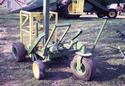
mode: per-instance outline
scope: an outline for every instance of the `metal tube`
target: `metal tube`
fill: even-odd
[[[45,42],[46,42],[49,36],[49,0],[43,0],[43,10],[44,24],[43,24],[45,36]]]
[[[72,25],[68,25],[67,28],[61,37],[59,41],[59,43],[62,42],[63,39],[69,30],[71,26]]]
[[[100,38],[105,26],[107,22],[107,20],[106,18],[97,36],[93,46],[92,51],[93,52],[96,46],[98,41]]]
[[[48,39],[45,44],[44,46],[44,50],[43,48],[44,52],[43,55],[46,56],[47,54],[47,46],[49,43],[54,33],[57,28],[55,25],[54,28],[51,33],[49,37],[48,38]]]
[[[35,21],[35,36],[37,39],[38,35],[38,21]]]
[[[75,35],[71,40],[73,40],[77,38],[82,32],[82,30],[80,28],[77,33]]]
[[[23,21],[22,12],[20,12],[20,42],[23,42],[23,23],[22,25]]]
[[[30,35],[29,33],[30,39],[30,47],[32,45],[33,41],[34,40],[32,36],[33,34],[32,35],[33,31],[33,28],[34,30],[33,25],[33,15],[32,14],[28,15],[30,16],[29,21],[30,21],[29,24],[30,28],[29,26],[30,31]]]

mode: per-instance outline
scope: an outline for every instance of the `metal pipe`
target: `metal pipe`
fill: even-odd
[[[49,37],[44,46],[44,47],[43,51],[44,49],[43,53],[44,51],[43,55],[46,56],[47,54],[47,46],[49,43],[54,33],[57,28],[57,26],[54,26],[54,28],[51,33]]]
[[[82,35],[82,30],[80,28],[75,35],[71,40],[75,40],[81,33]]]
[[[35,20],[35,36],[37,39],[38,35],[38,25],[39,25],[37,20],[36,22]]]
[[[49,36],[49,0],[43,0],[43,10],[44,24],[43,24],[45,36],[45,42],[46,42]]]
[[[69,30],[71,26],[71,24],[67,26],[67,28],[61,37],[59,41],[59,43],[61,43],[63,39]],[[61,26],[64,27],[66,26]]]
[[[105,20],[97,36],[93,46],[92,51],[93,52],[96,46],[98,41],[100,38],[103,31],[108,19],[105,19]]]

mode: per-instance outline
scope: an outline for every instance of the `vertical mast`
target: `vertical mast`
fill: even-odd
[[[43,24],[45,36],[45,42],[46,42],[49,36],[49,0],[43,0],[43,12],[44,22],[43,23],[45,24]]]

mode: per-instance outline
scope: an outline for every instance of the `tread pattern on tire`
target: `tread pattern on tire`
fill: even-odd
[[[13,43],[12,48],[14,54],[16,59],[16,61],[21,62],[25,59],[26,55],[26,50],[24,45],[22,44],[24,43],[16,42],[18,43]]]
[[[79,75],[77,71],[74,67],[76,63],[77,59],[77,57],[80,55],[76,55],[71,62],[70,66],[73,74],[80,79],[84,80],[85,81],[90,80],[92,72],[93,64],[92,59],[88,58],[84,58],[83,56],[82,63],[85,67],[85,72],[83,72],[80,76],[80,73]]]

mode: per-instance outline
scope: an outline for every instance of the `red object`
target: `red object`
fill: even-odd
[[[120,6],[118,6],[117,9],[117,11],[122,11],[124,9]]]
[[[0,0],[0,5],[2,5],[3,4],[5,0]]]

